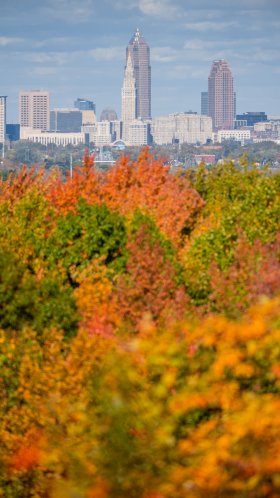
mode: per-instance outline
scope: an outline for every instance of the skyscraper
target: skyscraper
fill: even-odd
[[[6,131],[6,101],[7,97],[5,96],[0,96],[0,148],[2,157],[4,158],[5,145]]]
[[[201,115],[209,116],[208,115],[208,92],[201,92]]]
[[[95,113],[96,111],[96,106],[94,102],[94,101],[88,99],[78,98],[77,98],[74,103],[74,107],[80,110],[80,111],[93,110]]]
[[[228,64],[225,60],[218,60],[213,62],[208,80],[208,96],[209,116],[212,117],[213,127],[215,130],[222,129],[232,129],[234,121],[234,100],[233,77]]]
[[[135,80],[136,88],[136,118],[149,119],[151,118],[151,76],[150,55],[150,51],[149,47],[138,29],[137,29],[129,43],[126,50],[126,67],[127,67],[129,55],[130,53]]]
[[[27,127],[44,131],[49,130],[50,124],[50,94],[46,91],[32,90],[30,91],[21,91],[19,94],[19,119],[21,127]]]
[[[131,54],[129,52],[126,66],[122,90],[122,110],[123,132],[123,137],[125,141],[127,138],[127,132],[129,124],[136,118],[136,101],[137,97],[136,84],[132,62]]]
[[[76,108],[56,108],[50,112],[50,130],[54,132],[70,132],[74,133],[77,132],[81,132],[82,122],[82,111]]]

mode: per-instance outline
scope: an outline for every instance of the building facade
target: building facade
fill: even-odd
[[[136,87],[136,118],[141,118],[145,120],[151,118],[151,76],[150,53],[149,47],[138,29],[137,29],[129,43],[126,50],[126,69],[129,61],[129,55],[131,58]]]
[[[115,110],[109,107],[103,109],[100,116],[100,121],[117,121],[118,119],[118,118],[117,114]]]
[[[74,103],[74,107],[77,109],[81,111],[94,111],[95,114],[96,112],[96,106],[94,102],[94,101],[86,99],[78,98],[77,98]]]
[[[7,97],[5,96],[0,96],[0,142],[1,154],[3,158],[4,156],[5,145],[6,131],[6,105]]]
[[[85,133],[81,132],[79,133],[75,133],[51,132],[47,132],[39,130],[35,130],[31,128],[21,127],[20,130],[20,140],[27,140],[34,143],[39,143],[43,145],[54,144],[58,146],[76,145],[85,143]]]
[[[45,131],[49,130],[50,126],[50,93],[46,91],[33,90],[29,91],[21,91],[19,94],[19,121],[21,127],[26,127],[31,128],[37,130],[41,130]]]
[[[219,130],[217,134],[217,143],[221,143],[225,141],[235,141],[240,142],[242,146],[243,145],[251,139],[251,132],[250,130],[238,129],[240,130],[234,129],[236,130]]]
[[[160,145],[166,145],[174,143],[181,143],[198,144],[196,143],[204,144],[207,140],[212,138],[212,121],[210,117],[195,114],[185,113],[176,113],[168,116],[157,117],[152,120],[152,128],[151,130],[154,143]]]
[[[236,120],[241,120],[246,121],[246,126],[253,126],[257,123],[261,122],[265,122],[269,119],[268,118],[265,112],[245,112],[245,113],[237,115],[236,118]]]
[[[6,136],[8,140],[13,141],[18,141],[20,138],[20,125],[18,124],[6,124]]]
[[[136,87],[136,80],[135,80],[131,54],[129,53],[126,67],[125,72],[122,90],[122,111],[123,133],[123,139],[126,141],[128,138],[128,127],[130,123],[136,119],[136,98],[137,94]]]
[[[149,132],[150,126],[148,123],[141,119],[135,119],[134,121],[130,122],[127,132],[127,137],[126,144],[129,146],[137,146],[148,145],[149,141]]]
[[[201,92],[201,115],[209,116],[208,115],[208,92]]]
[[[56,108],[50,112],[50,131],[57,132],[69,132],[74,133],[81,132],[82,120],[82,111],[74,108]]]
[[[212,119],[213,123],[213,127],[215,130],[224,129],[232,129],[234,124],[235,110],[234,93],[233,78],[232,73],[228,64],[225,60],[217,60],[213,62],[208,80],[208,114]]]

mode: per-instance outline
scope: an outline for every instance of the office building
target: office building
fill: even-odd
[[[94,102],[94,101],[86,99],[78,98],[77,98],[74,103],[74,107],[77,109],[81,111],[94,111],[95,114],[96,112],[96,106]]]
[[[34,143],[39,143],[43,145],[54,144],[58,146],[76,145],[80,144],[84,144],[86,139],[84,132],[75,133],[65,132],[67,133],[59,132],[48,132],[25,127],[20,127],[20,136],[21,140],[27,140]]]
[[[2,157],[4,157],[5,152],[5,148],[6,128],[6,107],[7,97],[5,96],[0,96],[0,148]]]
[[[240,142],[242,146],[251,139],[251,131],[247,129],[246,130],[238,129],[240,130],[234,129],[236,130],[218,130],[216,140],[219,144],[225,141],[235,141]]]
[[[88,125],[92,125],[96,123],[96,106],[93,100],[78,98],[74,103],[74,107],[80,111],[81,111],[82,115],[82,125],[84,126]]]
[[[100,117],[100,121],[117,121],[118,119],[118,118],[117,114],[115,110],[109,107],[106,108],[102,110]]]
[[[209,109],[208,96],[208,92],[201,92],[201,115],[209,115]],[[236,92],[234,92],[234,118],[235,120],[236,112]]]
[[[75,108],[56,108],[50,112],[50,131],[57,132],[62,132],[67,133],[65,132],[76,133],[81,132],[82,120],[82,111]]]
[[[123,133],[123,139],[126,141],[128,138],[128,129],[129,123],[136,119],[136,94],[137,96],[136,87],[136,82],[134,74],[131,55],[129,51],[128,56],[127,65],[126,65],[124,78],[122,90],[122,111]]]
[[[33,90],[29,91],[21,91],[19,94],[19,118],[20,126],[44,131],[49,130],[50,126],[50,94],[46,91]]]
[[[138,29],[137,29],[129,43],[126,50],[126,69],[128,65],[129,57],[131,57],[133,72],[135,78],[136,92],[136,118],[141,118],[145,120],[151,118],[151,76],[150,55],[150,51],[149,47]]]
[[[14,141],[18,141],[20,138],[20,125],[18,124],[6,124],[6,135],[7,139],[13,142]]]
[[[208,115],[208,92],[201,92],[201,115],[209,116]]]
[[[176,113],[168,116],[159,117],[155,117],[152,121],[151,131],[152,133],[154,143],[160,145],[165,145],[175,143],[184,143],[195,144],[199,143],[203,144],[207,142],[207,140],[212,138],[212,119],[209,117],[195,114],[185,113]]]
[[[225,60],[217,60],[213,62],[208,80],[208,114],[212,119],[213,123],[213,127],[215,130],[224,129],[232,129],[234,124],[234,119],[235,107],[234,98],[233,77],[228,64]]]
[[[265,122],[269,119],[268,118],[265,112],[245,112],[245,113],[237,115],[236,118],[236,120],[241,120],[246,121],[246,126],[250,126],[251,127],[260,122]]]
[[[141,119],[136,119],[128,124],[127,137],[126,144],[129,146],[137,146],[148,145],[149,143],[150,128],[150,124]]]
[[[122,136],[122,130],[123,124],[121,121],[117,120],[113,120],[111,121],[110,122],[110,127],[112,142],[118,141],[121,140]]]

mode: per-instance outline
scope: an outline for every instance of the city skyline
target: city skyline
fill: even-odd
[[[200,92],[206,89],[210,66],[215,59],[226,59],[229,63],[235,78],[235,89],[238,97],[237,112],[262,110],[270,114],[280,114],[278,91],[280,80],[280,57],[278,48],[280,44],[280,4],[278,0],[237,0],[234,5],[228,0],[213,0],[210,7],[205,0],[173,0],[105,0],[99,5],[96,0],[45,0],[42,5],[34,0],[12,0],[1,6],[0,29],[0,53],[1,75],[0,94],[8,96],[8,122],[17,122],[18,111],[17,107],[18,93],[23,88],[48,90],[51,94],[51,107],[69,107],[77,97],[92,99],[97,105],[97,116],[106,107],[113,107],[120,117],[121,104],[120,91],[122,84],[127,42],[137,27],[148,41],[151,51],[151,62],[153,70],[152,95],[152,116],[162,115],[191,109],[200,113]]]

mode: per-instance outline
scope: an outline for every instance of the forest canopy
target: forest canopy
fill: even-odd
[[[123,157],[106,173],[96,170],[93,158],[87,155],[71,177],[62,177],[60,172],[26,167],[0,181],[0,496],[11,498],[205,498],[275,498],[280,495],[280,266],[280,175],[259,170],[244,159],[238,168],[230,160],[209,170],[202,164],[192,171],[171,174],[164,162],[143,149],[136,161]]]

